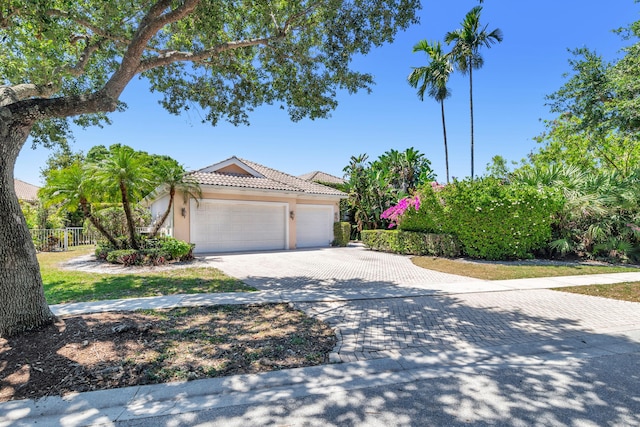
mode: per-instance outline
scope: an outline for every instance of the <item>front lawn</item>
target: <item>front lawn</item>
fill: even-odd
[[[67,252],[41,252],[38,256],[46,297],[49,304],[141,297],[176,294],[256,291],[237,279],[227,276],[217,269],[197,267],[168,270],[160,270],[153,272],[140,272],[129,274],[111,274],[64,270],[59,267],[60,263],[64,262],[76,257],[92,253],[94,247],[75,247]]]
[[[503,280],[514,279],[579,275],[600,274],[640,271],[638,268],[623,266],[572,264],[532,265],[526,262],[501,263],[480,261],[476,262],[424,256],[418,256],[411,259],[415,265],[423,268],[436,271],[487,280]]]
[[[553,290],[574,293],[588,295],[634,302],[640,302],[640,282],[629,282],[627,283],[607,284],[558,288]]]

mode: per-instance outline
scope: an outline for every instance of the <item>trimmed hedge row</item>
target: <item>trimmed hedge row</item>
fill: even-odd
[[[369,248],[380,251],[411,255],[426,255],[450,257],[455,257],[460,255],[460,247],[456,240],[452,235],[397,230],[362,230],[361,235],[363,244]]]

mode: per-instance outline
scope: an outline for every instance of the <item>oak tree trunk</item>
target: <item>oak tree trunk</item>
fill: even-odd
[[[54,317],[46,301],[36,251],[19,204],[14,187],[13,174],[15,162],[20,151],[26,141],[32,126],[32,122],[22,123],[12,120],[9,113],[0,118],[0,291],[0,337],[6,337],[30,329],[36,328],[52,322]]]

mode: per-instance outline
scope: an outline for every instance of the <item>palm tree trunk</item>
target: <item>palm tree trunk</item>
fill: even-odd
[[[30,132],[31,126],[17,120],[12,120],[10,114],[0,119],[0,241],[3,245],[0,249],[0,337],[6,337],[51,323],[54,318],[45,298],[42,279],[34,245],[15,192],[13,173],[16,159]]]
[[[444,100],[440,100],[441,106],[441,112],[443,132],[444,147],[445,155],[446,177],[446,181],[448,185],[450,181],[449,176],[449,164],[448,151],[447,138],[445,118],[444,105]]]
[[[169,192],[169,203],[167,208],[160,219],[154,226],[150,233],[149,237],[155,237],[161,227],[164,223],[168,217],[171,211],[172,206],[175,195],[175,188],[171,188]]]
[[[472,77],[472,71],[473,67],[471,65],[471,60],[469,67],[470,85],[470,120],[471,142],[470,146],[471,150],[471,179],[474,180],[474,123],[473,104],[473,100]]]
[[[115,248],[119,249],[119,244],[115,238],[105,229],[99,221],[93,214],[90,209],[88,203],[86,199],[81,199],[80,202],[81,207],[84,214],[94,226],[113,246]]]
[[[134,223],[129,200],[126,187],[124,183],[120,182],[120,188],[122,200],[123,209],[125,213],[126,218],[128,227],[130,243],[132,248],[138,250],[139,248],[136,237],[135,232],[135,225]]]

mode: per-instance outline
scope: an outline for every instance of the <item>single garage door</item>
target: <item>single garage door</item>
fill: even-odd
[[[287,249],[288,233],[287,217],[288,205],[284,203],[277,203],[230,201],[215,201],[201,200],[198,207],[192,199],[190,220],[191,224],[191,241],[196,244],[195,253],[212,252],[224,252]]]
[[[298,204],[296,210],[296,241],[297,248],[314,247],[325,247],[330,245],[333,239],[333,206],[323,205],[304,205]]]

